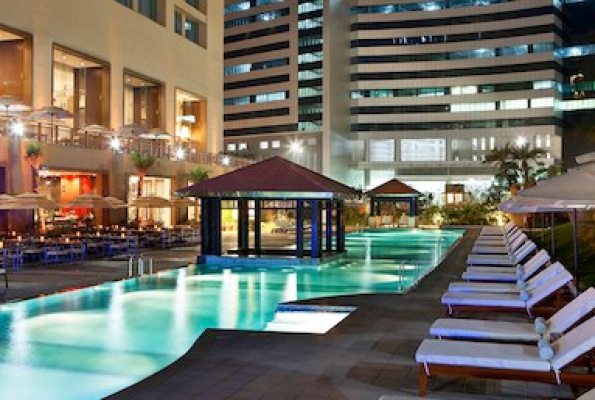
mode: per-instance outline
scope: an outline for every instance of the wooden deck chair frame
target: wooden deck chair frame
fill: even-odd
[[[563,370],[558,375],[553,371],[542,372],[538,371],[530,371],[514,369],[501,369],[480,367],[460,366],[441,364],[421,364],[419,368],[418,385],[418,393],[419,397],[425,397],[427,393],[427,386],[429,377],[434,376],[453,376],[494,379],[527,381],[548,383],[553,384],[568,384],[572,386],[585,387],[595,387],[595,374],[584,374],[567,371],[584,358],[588,357],[594,352],[590,352],[586,355],[582,355]]]

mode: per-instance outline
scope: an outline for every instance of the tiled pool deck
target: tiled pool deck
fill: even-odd
[[[355,305],[359,310],[325,336],[216,330],[207,330],[186,355],[166,369],[111,398],[116,399],[239,399],[307,399],[311,400],[354,399],[411,399],[417,396],[417,366],[414,361],[414,354],[421,340],[426,337],[431,322],[444,314],[439,299],[450,281],[459,277],[478,231],[470,230],[441,266],[425,278],[419,286],[406,295],[392,295],[388,294],[349,296],[310,301],[310,303],[337,305]],[[11,274],[11,286],[6,299],[31,297],[37,293],[48,293],[65,288],[82,286],[125,277],[127,273],[126,261],[88,262],[85,266],[61,266],[57,268],[32,268]],[[570,399],[574,396],[568,387],[556,388],[549,385],[474,379],[442,378],[431,380],[429,398],[440,399]],[[152,252],[156,269],[186,264],[195,257],[195,249]]]

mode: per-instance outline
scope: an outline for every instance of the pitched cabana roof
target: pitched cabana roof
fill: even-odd
[[[350,197],[358,194],[357,190],[278,156],[274,156],[268,159],[216,177],[176,191],[177,194],[194,197],[269,198],[300,199],[313,199]]]
[[[391,179],[383,184],[367,192],[368,195],[372,197],[417,197],[421,196],[421,193],[411,187],[396,179]]]

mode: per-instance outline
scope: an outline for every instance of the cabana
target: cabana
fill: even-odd
[[[176,191],[177,195],[195,197],[201,199],[201,238],[202,262],[208,262],[209,256],[222,256],[222,207],[234,206],[238,211],[237,231],[238,240],[236,253],[243,256],[254,255],[259,256],[267,254],[290,256],[301,259],[308,256],[313,260],[320,260],[323,256],[339,254],[345,252],[344,199],[358,195],[357,190],[280,157],[276,156]],[[262,249],[261,214],[264,207],[272,202],[281,202],[292,207],[295,213],[295,248]],[[310,249],[306,249],[304,235],[306,214],[310,214]],[[250,244],[249,229],[250,208],[254,212],[254,242]],[[323,210],[327,216],[323,222],[322,216]]]
[[[409,215],[410,219],[408,225],[415,225],[414,220],[417,213],[418,204],[418,200],[421,195],[421,193],[411,187],[396,179],[392,179],[366,193],[370,199],[370,216],[375,217],[381,215],[381,209],[382,203],[390,202],[395,203],[399,202],[409,204]]]

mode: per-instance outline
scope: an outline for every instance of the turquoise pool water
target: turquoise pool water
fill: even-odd
[[[449,248],[461,235],[462,231],[436,231],[401,230],[378,232],[372,231],[347,235],[348,255],[346,259],[328,264],[316,269],[268,269],[242,268],[224,269],[192,266],[147,277],[104,284],[99,286],[0,306],[0,399],[97,399],[122,389],[165,367],[183,354],[207,327],[262,330],[272,318],[278,303],[308,298],[356,293],[395,292],[403,291],[439,263]]]

